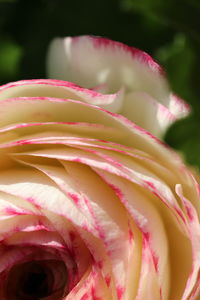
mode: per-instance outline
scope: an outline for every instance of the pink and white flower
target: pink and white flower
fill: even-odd
[[[150,132],[157,137],[161,138],[169,126],[178,119],[187,116],[190,110],[188,105],[181,99],[176,96],[171,90],[165,76],[163,69],[146,53],[138,49],[108,39],[89,36],[80,36],[78,37],[55,38],[50,45],[48,54],[47,65],[47,73],[49,77],[73,82],[83,87],[93,89],[104,94],[116,94],[116,98],[106,104],[102,103],[101,106],[112,112],[119,113]]]
[[[0,193],[1,197],[0,202],[0,300],[31,300],[35,299],[54,300],[172,300],[191,300],[200,299],[200,200],[199,175],[185,166],[180,157],[154,136],[122,115],[115,112],[115,103],[121,103],[122,89],[103,94],[93,89],[83,88],[69,82],[58,80],[31,80],[12,83],[0,87]],[[124,95],[128,94],[127,87],[124,87]]]

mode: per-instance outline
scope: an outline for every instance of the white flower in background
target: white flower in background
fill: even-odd
[[[105,94],[115,93],[116,97],[113,101],[101,106],[110,111],[122,114],[129,119],[150,132],[154,135],[161,138],[170,124],[178,119],[186,116],[189,112],[189,106],[182,100],[172,93],[165,77],[164,71],[161,68],[148,54],[138,49],[108,39],[89,36],[81,36],[77,37],[55,38],[50,45],[48,53],[47,66],[47,73],[49,77],[73,82],[83,87],[89,88]]]

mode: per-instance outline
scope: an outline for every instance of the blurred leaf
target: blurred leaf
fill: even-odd
[[[12,13],[16,6],[17,2],[18,1],[11,1],[13,2],[8,1],[4,1],[0,0],[0,32],[1,40],[4,34],[4,26],[9,22],[12,20],[11,17]]]
[[[13,3],[19,0],[0,0],[0,3]]]
[[[0,80],[3,81],[8,78],[8,79],[17,77],[19,70],[20,60],[22,56],[22,49],[13,41],[9,39],[1,39],[0,42]]]
[[[194,99],[194,94],[192,97],[193,89],[190,84],[190,81],[192,77],[192,73],[194,69],[195,58],[195,52],[185,34],[181,33],[177,33],[174,38],[174,39],[171,43],[164,46],[160,48],[156,51],[155,56],[162,65],[164,65],[166,70],[173,90],[184,98],[190,100]]]
[[[200,22],[199,17],[200,9],[199,0],[170,0],[166,1],[162,0],[121,0],[124,8],[129,10],[141,12],[144,15],[148,15],[153,17],[160,21],[161,24],[166,24],[167,26],[171,26],[175,28],[180,31],[185,31],[192,35],[194,39],[198,40],[200,43],[200,35],[199,28]]]
[[[192,115],[185,119],[181,120],[177,122],[171,126],[166,134],[165,139],[166,142],[172,147],[182,152],[185,159],[189,164],[196,166],[200,169],[200,129],[200,120],[198,114],[192,114]]]
[[[192,138],[187,139],[181,148],[182,153],[184,153],[185,159],[186,160],[188,164],[198,167],[198,170],[200,170],[200,154],[199,156],[200,150],[200,134],[197,135],[199,136],[195,136]]]

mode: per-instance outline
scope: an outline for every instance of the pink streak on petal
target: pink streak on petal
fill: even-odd
[[[94,90],[81,87],[71,82],[59,80],[53,79],[55,80],[47,79],[40,79],[36,80],[32,79],[34,80],[25,80],[13,82],[0,86],[0,93],[10,88],[14,88],[20,86],[43,85],[53,86],[63,88],[67,88],[73,91],[73,90],[79,93],[80,96],[85,97],[89,96],[90,100],[95,99],[100,103],[98,104],[107,104],[113,101],[118,97],[119,97],[121,92],[120,91],[116,93],[112,94],[103,94],[99,93]]]
[[[112,276],[108,275],[105,277],[105,281],[108,287],[110,287],[111,281],[111,277]]]
[[[6,214],[15,216],[20,215],[34,215],[34,212],[26,210],[27,209],[18,208],[8,207],[4,209],[4,211]]]
[[[100,37],[89,36],[85,36],[85,38],[87,38],[91,40],[93,44],[97,49],[102,48],[107,48],[112,49],[113,52],[121,50],[132,55],[132,57],[142,61],[141,62],[145,64],[154,71],[155,71],[163,75],[165,74],[163,69],[145,52],[133,47],[130,47],[125,44],[119,42],[104,38]],[[79,37],[74,37],[72,41],[74,43],[79,42],[80,39],[84,37],[81,36],[77,36]]]
[[[128,234],[129,238],[129,242],[131,245],[134,239],[134,235],[132,230],[129,225]]]
[[[30,197],[29,196],[26,200],[31,203],[40,211],[42,208],[37,202],[34,198]]]
[[[118,300],[122,300],[125,290],[125,288],[123,287],[118,286],[117,289],[117,294]]]
[[[91,289],[91,292],[92,300],[103,300],[103,299],[97,296],[96,295],[95,288],[94,285]]]
[[[153,262],[156,272],[158,272],[159,258],[154,252],[152,248],[151,249],[150,241],[151,237],[150,232],[143,232],[143,236],[145,241],[147,242],[144,243],[144,247],[148,247],[150,251],[152,258]]]
[[[76,205],[79,205],[80,203],[80,199],[76,194],[69,192],[68,191],[68,196],[74,201]]]
[[[85,293],[81,298],[80,300],[88,300],[89,298],[89,297],[88,293]]]

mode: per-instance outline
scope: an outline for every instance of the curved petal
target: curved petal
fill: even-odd
[[[37,79],[35,80],[25,80],[14,82],[4,85],[0,87],[0,100],[4,100],[9,98],[22,97],[54,97],[64,99],[70,99],[82,101],[91,104],[100,106],[112,112],[116,112],[121,109],[124,91],[122,89],[112,94],[103,94],[93,90],[89,89],[83,88],[71,82],[64,81],[60,80]]]
[[[93,88],[100,85],[107,84],[109,92],[118,90],[123,86],[128,90],[132,91],[137,90],[143,90],[150,94],[154,97],[159,98],[161,102],[165,102],[165,100],[168,96],[169,90],[168,84],[163,75],[163,72],[157,63],[146,53],[135,48],[129,47],[121,43],[102,38],[87,36],[82,36],[78,37],[67,37],[63,39],[59,38],[53,40],[50,46],[47,62],[48,72],[49,76],[54,78],[67,80],[88,88]]]
[[[173,123],[176,119],[175,115],[171,113],[169,109],[168,109],[163,105],[158,102],[148,94],[144,92],[131,92],[125,96],[123,105],[120,113],[136,123],[136,124],[149,131],[154,135],[158,137],[162,136],[163,134],[169,126],[169,125]]]
[[[119,91],[123,87],[126,93],[139,91],[146,93],[153,98],[159,103],[165,106],[169,113],[174,115],[174,119],[184,117],[189,113],[189,106],[171,92],[163,71],[159,65],[146,53],[138,49],[124,45],[124,44],[107,39],[98,37],[85,36],[74,37],[58,38],[54,39],[50,45],[47,60],[47,73],[49,77],[54,78],[68,80],[85,87],[95,89],[104,93],[111,93]],[[123,108],[124,102],[117,112],[122,114],[127,117],[125,110]],[[134,118],[129,112],[129,118],[135,122]],[[153,131],[151,127],[147,129],[154,134],[158,133]],[[133,96],[132,103],[137,106]],[[156,136],[161,136],[161,132]],[[141,107],[144,107],[141,102]]]

